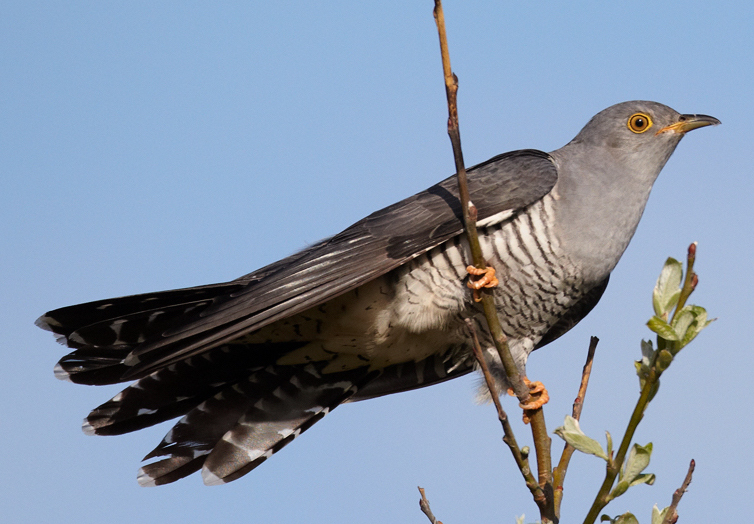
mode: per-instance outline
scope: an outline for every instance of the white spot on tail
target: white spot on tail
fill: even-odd
[[[299,436],[301,431],[299,427],[294,430],[290,428],[286,428],[286,429],[278,431],[278,434],[285,439],[286,438],[293,434],[295,438]]]
[[[56,379],[72,382],[69,373],[64,369],[60,363],[57,363],[54,368],[54,375]]]
[[[202,478],[205,485],[210,486],[220,485],[225,484],[224,480],[216,475],[212,472],[205,468],[202,468]]]
[[[96,429],[89,423],[88,419],[84,419],[84,420],[82,424],[82,431],[87,435],[91,436],[96,434]]]
[[[139,468],[137,476],[137,481],[141,487],[156,487],[156,480],[154,479],[145,472],[143,468]]]

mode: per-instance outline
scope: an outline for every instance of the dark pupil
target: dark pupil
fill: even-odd
[[[645,126],[645,122],[643,118],[639,117],[637,117],[634,122],[634,126],[639,129],[643,128]]]

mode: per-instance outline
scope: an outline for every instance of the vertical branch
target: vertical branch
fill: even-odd
[[[444,17],[441,0],[435,0],[434,15],[438,29],[449,113],[448,132],[452,145],[459,186],[459,193],[464,223],[474,266],[483,270],[487,265],[482,253],[476,226],[476,208],[470,200],[465,167],[462,154],[458,120],[457,101],[458,79],[452,72],[450,63]],[[527,404],[530,400],[530,394],[519,373],[498,318],[493,296],[482,289],[481,300],[490,332],[505,371],[508,381],[520,402]],[[546,507],[539,504],[543,522],[554,519],[552,511],[552,470],[550,452],[551,440],[547,434],[544,416],[540,408],[529,414],[537,459],[539,484],[544,491],[547,500]]]
[[[556,516],[560,517],[560,510],[563,494],[563,485],[570,460],[575,450],[575,448],[566,442],[558,464],[553,473],[554,499],[554,511]],[[583,368],[581,381],[577,396],[573,404],[572,417],[579,421],[591,373],[595,353],[599,339],[593,336],[590,340],[586,362]]]

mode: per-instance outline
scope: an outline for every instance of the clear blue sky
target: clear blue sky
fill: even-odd
[[[473,404],[475,376],[423,390],[341,407],[289,447],[240,481],[218,488],[205,488],[197,475],[163,488],[141,489],[134,480],[139,461],[167,432],[167,425],[120,437],[87,437],[79,430],[82,417],[117,391],[55,381],[51,368],[65,350],[32,322],[48,309],[101,298],[229,280],[337,232],[372,211],[423,189],[454,172],[445,128],[446,108],[432,2],[43,2],[10,0],[0,5],[0,190],[3,360],[0,376],[0,446],[4,451],[0,488],[4,522],[317,522],[328,523],[427,522],[418,509],[416,485],[426,487],[436,515],[446,523],[533,520],[537,513],[504,445],[492,407]],[[614,515],[630,509],[645,523],[653,503],[666,506],[693,456],[698,470],[680,509],[682,522],[734,522],[754,509],[750,492],[752,415],[752,180],[754,40],[751,2],[600,2],[568,3],[464,2],[448,0],[445,5],[453,67],[461,82],[459,106],[465,157],[469,165],[519,147],[553,150],[568,142],[596,111],[630,98],[657,100],[686,113],[706,113],[722,119],[723,126],[695,131],[682,141],[656,185],[640,227],[598,308],[575,331],[530,358],[529,376],[546,382],[553,398],[546,410],[550,429],[560,425],[574,398],[590,334],[602,338],[581,427],[603,442],[604,429],[621,435],[639,389],[633,366],[651,309],[651,289],[666,256],[683,257],[688,243],[699,241],[700,288],[692,299],[720,319],[683,352],[666,376],[638,434],[639,443],[654,442],[655,486],[634,488],[608,509]],[[575,456],[565,488],[564,517],[569,522],[582,518],[602,478],[603,464],[593,457]],[[517,436],[525,443],[528,433],[516,419]]]

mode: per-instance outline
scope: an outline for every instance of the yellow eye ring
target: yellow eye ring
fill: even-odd
[[[627,127],[633,132],[638,134],[643,133],[652,127],[652,120],[647,114],[643,113],[635,113],[628,118]]]

